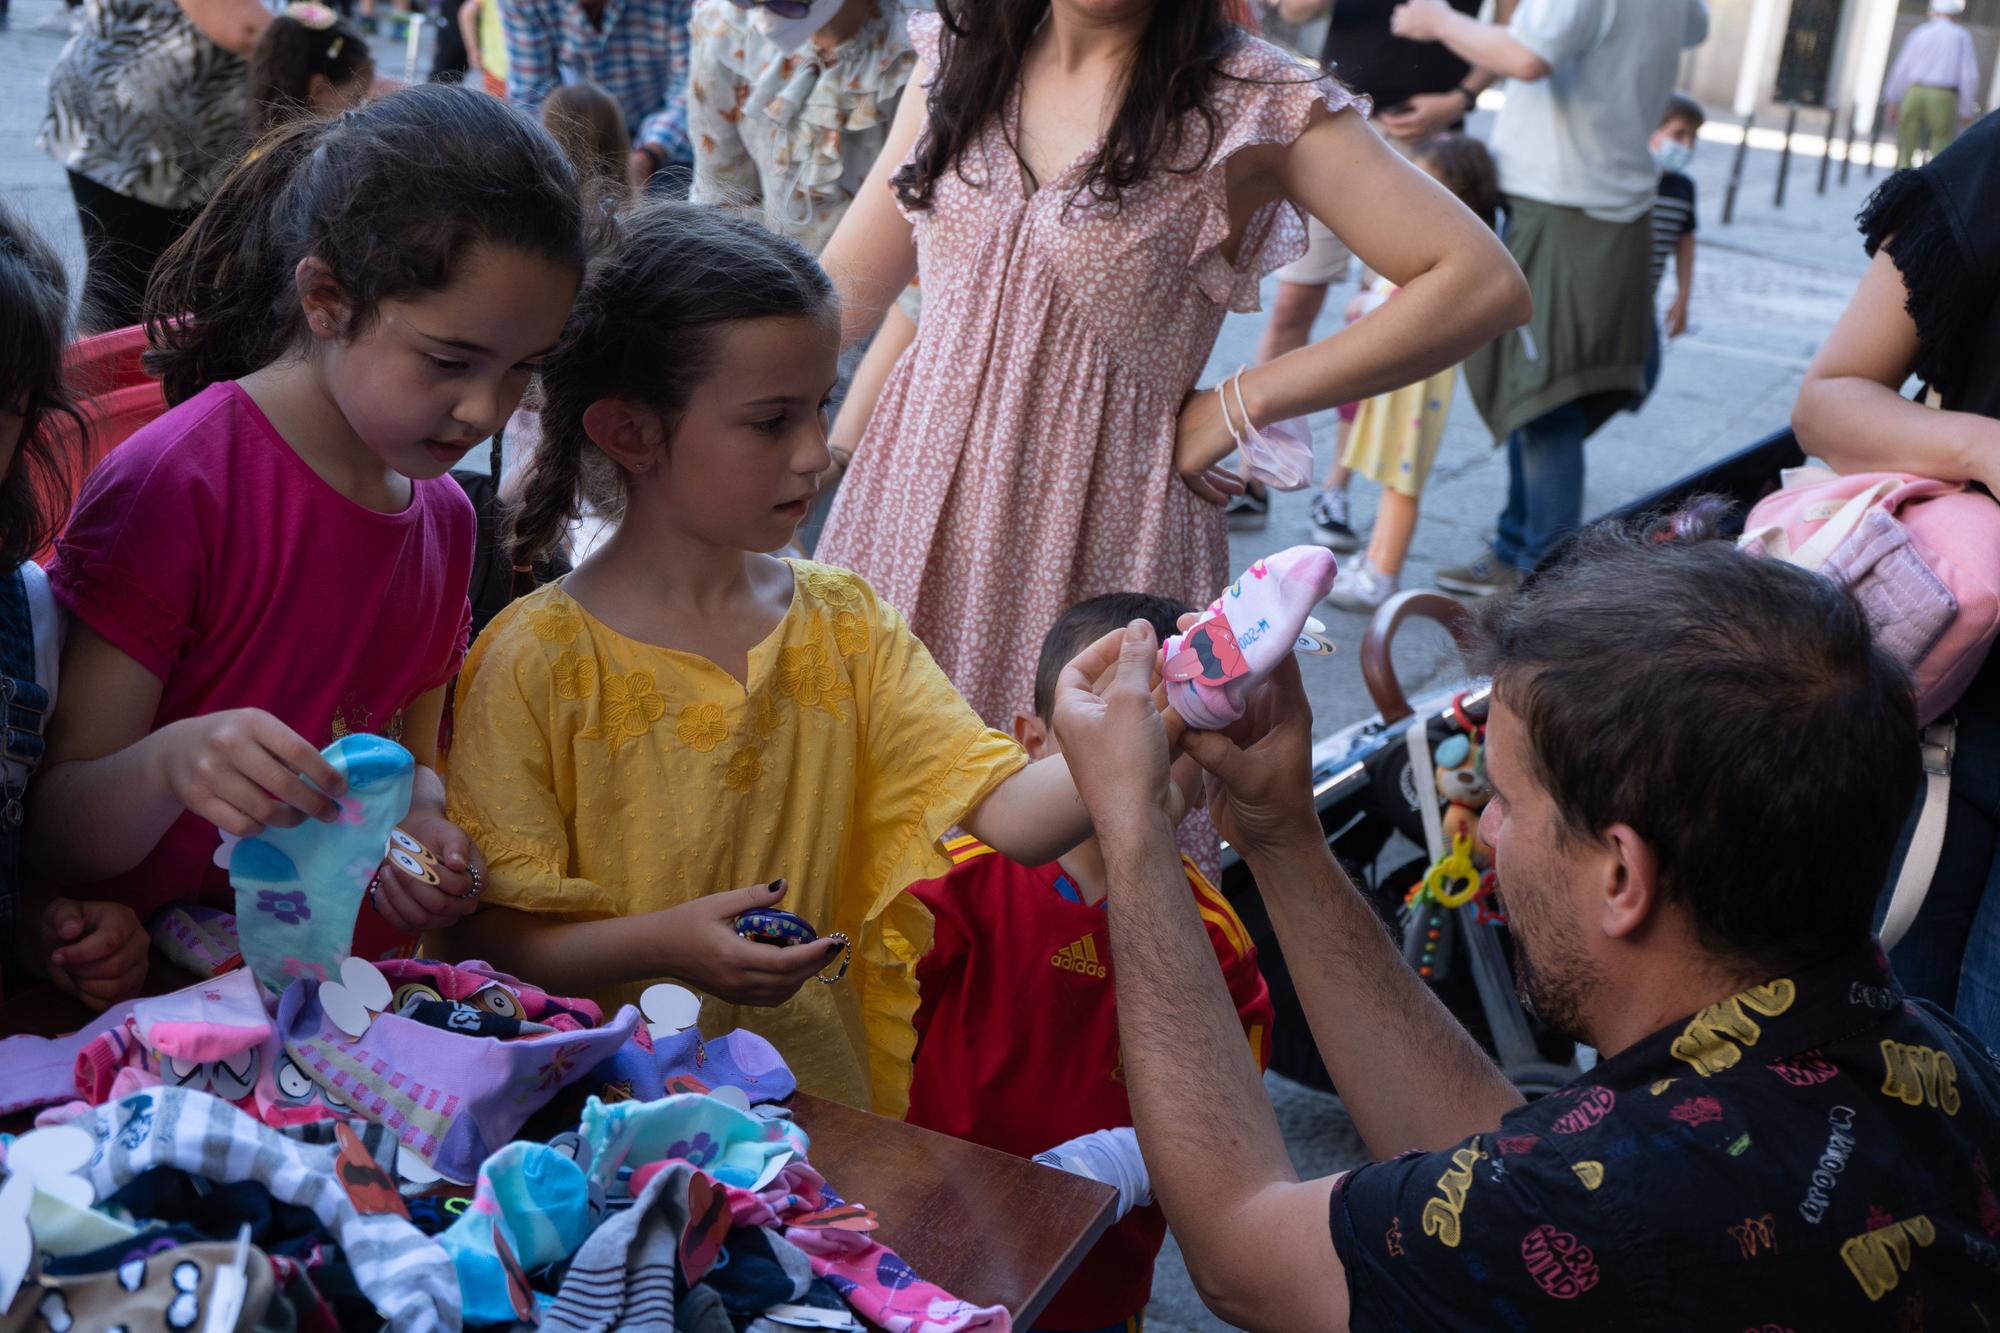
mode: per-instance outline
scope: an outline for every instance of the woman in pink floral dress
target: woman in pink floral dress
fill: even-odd
[[[925,304],[919,335],[893,371],[832,512],[817,556],[858,571],[905,614],[958,689],[996,726],[1028,708],[1042,636],[1067,605],[1106,591],[1135,589],[1205,604],[1229,579],[1222,501],[1235,480],[1213,469],[1234,447],[1213,392],[1191,393],[1227,311],[1257,309],[1259,277],[1303,252],[1302,205],[1405,291],[1378,315],[1242,377],[1243,406],[1259,425],[1381,393],[1445,367],[1527,315],[1526,285],[1495,236],[1443,190],[1381,143],[1346,90],[1227,21],[1221,0],[940,0],[938,13],[908,20],[920,63],[876,165],[823,256],[843,296],[849,338],[865,336],[921,264]]]

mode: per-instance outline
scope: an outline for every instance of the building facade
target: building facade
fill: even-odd
[[[1858,129],[1865,134],[1873,128],[1889,66],[1907,33],[1927,18],[1929,0],[1708,0],[1711,16],[1710,39],[1684,57],[1680,83],[1716,114],[1770,111],[1794,101],[1810,107],[1841,107],[1843,131],[1849,108],[1858,110]],[[1968,0],[1963,20],[1973,38],[1986,84],[1982,101],[1987,109],[2000,103],[2000,0]]]

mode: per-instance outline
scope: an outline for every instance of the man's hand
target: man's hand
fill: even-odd
[[[1184,751],[1206,769],[1209,812],[1222,835],[1243,855],[1269,852],[1302,839],[1324,841],[1313,800],[1311,778],[1312,717],[1295,656],[1288,656],[1250,697],[1244,718],[1227,733],[1189,731],[1182,741]]]
[[[1688,298],[1684,293],[1672,303],[1666,317],[1665,332],[1668,339],[1676,339],[1686,332],[1688,325]]]
[[[1440,39],[1442,26],[1454,12],[1445,0],[1406,0],[1392,11],[1390,24],[1393,35],[1413,41],[1435,41]]]
[[[1153,675],[1158,655],[1158,642],[1150,624],[1137,619],[1125,629],[1104,635],[1065,667],[1058,680],[1052,720],[1076,787],[1098,833],[1129,824],[1137,816],[1160,817],[1168,802],[1170,752],[1167,728],[1153,694]]]
[[[1376,119],[1386,134],[1396,139],[1409,140],[1423,139],[1449,130],[1468,114],[1464,96],[1456,91],[1415,94],[1400,106],[1380,113]]]

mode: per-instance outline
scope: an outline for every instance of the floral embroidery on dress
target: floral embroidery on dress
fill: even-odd
[[[676,733],[681,742],[700,753],[710,753],[728,737],[728,729],[723,719],[723,708],[715,703],[687,704],[681,711]]]
[[[528,627],[540,641],[564,645],[572,644],[584,628],[580,614],[563,600],[551,600],[547,605],[527,614]]]
[[[666,713],[666,701],[656,690],[652,671],[636,670],[625,674],[607,673],[603,679],[599,699],[603,726],[579,732],[581,739],[604,739],[614,753],[625,741],[644,736]]]
[[[771,739],[780,721],[780,713],[774,701],[768,693],[762,693],[757,696],[752,723],[753,728],[760,739],[767,741]]]
[[[838,654],[844,658],[866,653],[870,645],[870,633],[866,622],[852,610],[842,609],[835,614],[831,624]]]
[[[582,656],[570,650],[564,650],[555,660],[552,670],[557,697],[570,701],[579,701],[597,694],[599,670],[595,657]]]
[[[804,708],[822,707],[839,717],[838,701],[851,693],[839,683],[837,670],[829,660],[824,643],[811,642],[781,647],[776,676],[777,689]]]
[[[753,745],[746,745],[737,751],[731,758],[724,775],[724,782],[731,789],[747,795],[764,775],[764,769],[759,748]]]
[[[803,575],[804,586],[810,596],[828,606],[839,609],[850,609],[860,604],[861,597],[853,576],[842,571],[814,570]]]

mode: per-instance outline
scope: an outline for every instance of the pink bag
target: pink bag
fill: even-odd
[[[1881,643],[1909,668],[1916,688],[1920,726],[1930,724],[1956,702],[1981,666],[2000,629],[2000,502],[1972,487],[1893,472],[1838,475],[1820,466],[1786,470],[1781,489],[1752,508],[1738,547],[1819,572],[1851,588],[1864,607]]]

